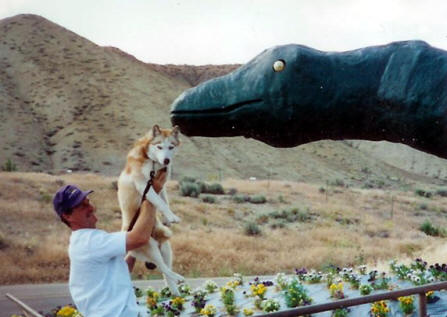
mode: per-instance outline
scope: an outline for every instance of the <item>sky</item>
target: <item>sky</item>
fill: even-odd
[[[70,30],[102,46],[114,46],[145,62],[161,64],[186,64],[195,65],[245,63],[267,48],[278,45],[296,43],[327,51],[344,51],[368,46],[385,44],[394,41],[419,39],[423,40],[434,46],[447,50],[447,1],[442,0],[234,0],[0,0],[0,19],[24,13],[37,14]]]

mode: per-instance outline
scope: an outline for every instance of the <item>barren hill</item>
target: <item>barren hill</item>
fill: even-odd
[[[116,48],[99,46],[56,24],[36,15],[19,15],[0,21],[0,165],[10,158],[20,171],[39,171],[55,173],[67,170],[96,172],[111,176],[118,175],[124,163],[126,154],[134,141],[156,123],[168,127],[170,103],[184,90],[210,78],[224,74],[234,69],[239,65],[210,65],[202,66],[146,64]],[[208,179],[232,177],[239,178],[255,177],[315,182],[340,181],[371,186],[401,185],[416,182],[444,182],[447,178],[447,161],[401,146],[364,142],[318,142],[290,149],[276,149],[259,142],[242,138],[188,138],[183,136],[183,142],[174,166],[174,178],[187,175]]]

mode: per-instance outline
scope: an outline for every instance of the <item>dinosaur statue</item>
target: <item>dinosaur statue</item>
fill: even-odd
[[[175,100],[171,109],[171,120],[174,125],[179,125],[181,132],[189,136],[221,137],[226,136],[243,136],[256,139],[275,147],[292,147],[309,142],[326,139],[339,140],[345,139],[384,140],[406,144],[414,148],[447,159],[447,51],[435,48],[422,41],[404,41],[343,52],[324,52],[300,45],[287,45],[274,47],[266,50],[249,62],[227,75],[210,80],[186,91]]]

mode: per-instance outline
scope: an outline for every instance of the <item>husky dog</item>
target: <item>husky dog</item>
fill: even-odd
[[[158,125],[154,125],[150,131],[136,142],[133,148],[128,152],[126,164],[118,179],[118,199],[122,214],[122,231],[127,231],[141,203],[146,186],[151,177],[151,171],[153,175],[162,168],[167,168],[169,177],[171,162],[174,154],[180,143],[179,138],[179,130],[177,126],[171,129],[161,129]],[[158,195],[151,186],[146,195],[146,199],[152,203],[163,216],[163,224],[158,216],[148,245],[139,248],[130,252],[132,256],[142,261],[155,263],[163,274],[168,286],[175,295],[179,295],[177,284],[185,279],[182,276],[172,271],[172,251],[169,239],[172,235],[172,231],[164,224],[178,223],[181,219],[170,210],[165,185]]]

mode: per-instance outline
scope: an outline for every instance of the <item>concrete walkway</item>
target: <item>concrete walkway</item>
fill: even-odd
[[[19,314],[21,311],[18,305],[10,300],[5,295],[9,293],[35,310],[41,312],[49,313],[54,308],[61,305],[62,306],[73,302],[69,293],[68,284],[64,283],[55,283],[53,284],[37,284],[0,286],[0,317],[9,317],[13,314]],[[216,282],[219,286],[224,285],[227,281],[231,280],[231,277],[226,277],[222,278],[196,278],[186,279],[186,283],[193,289],[202,286],[206,281],[210,279]],[[164,287],[165,285],[163,280],[140,280],[138,281],[134,281],[134,286],[144,289],[150,286],[158,290]],[[243,277],[250,281],[250,277]]]

